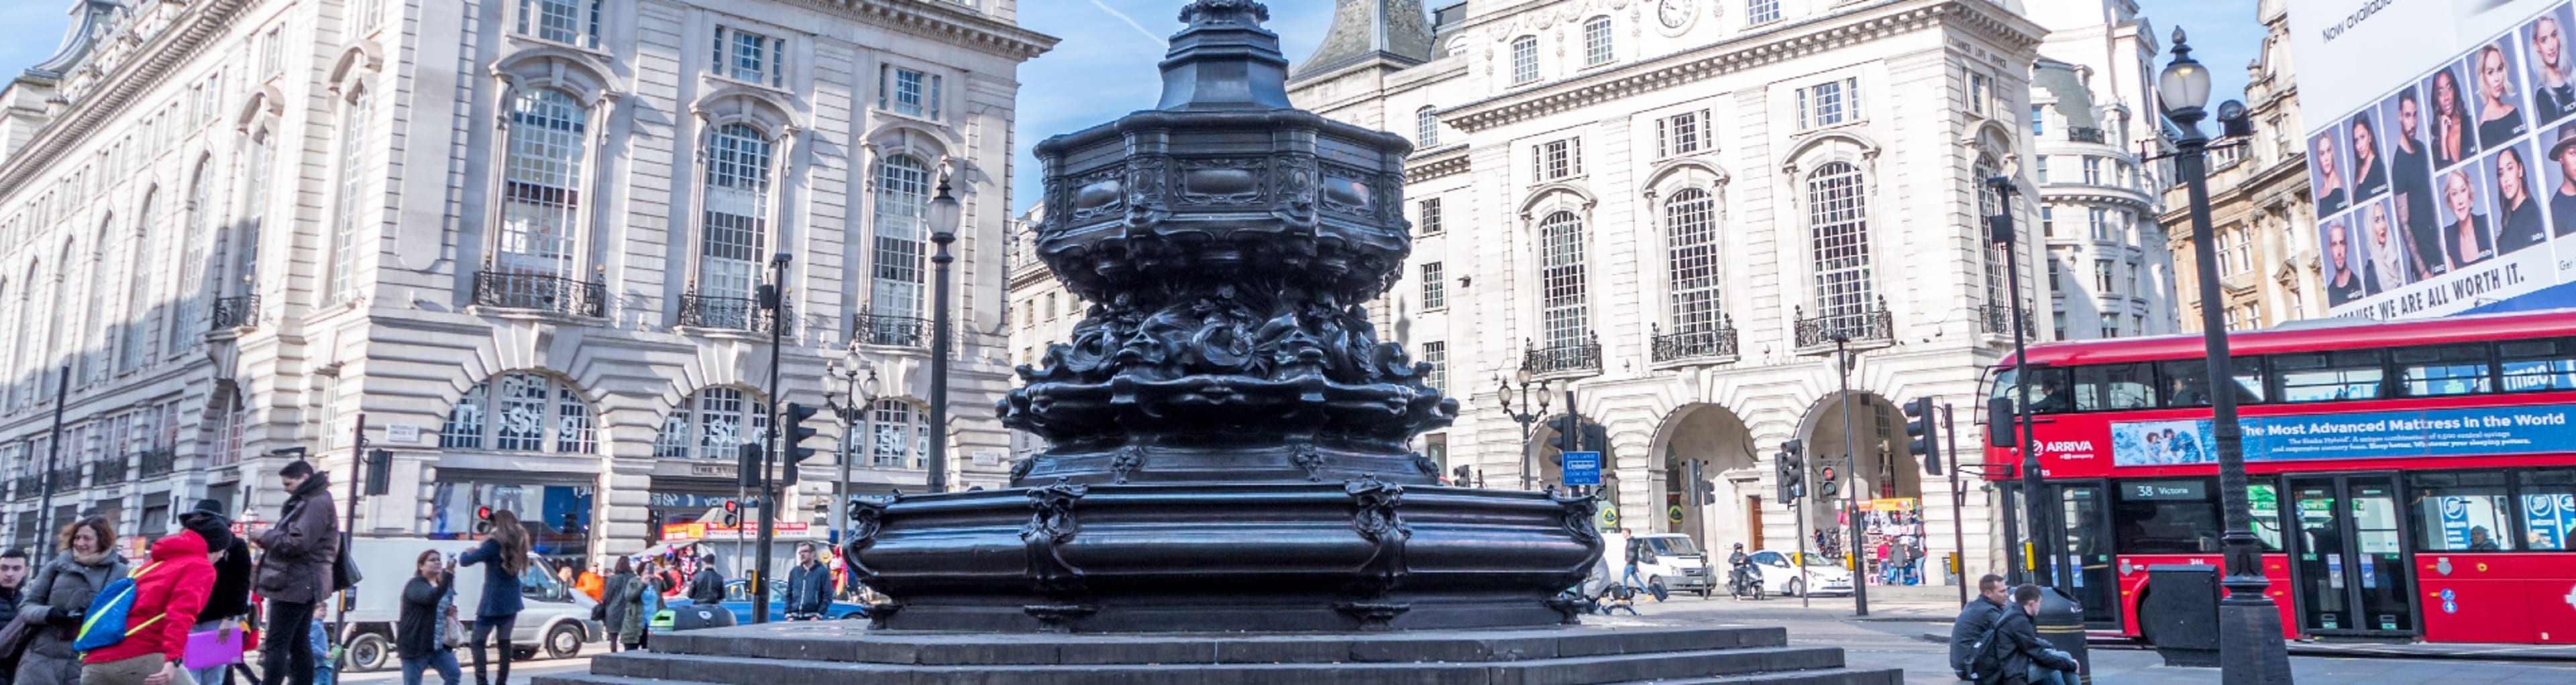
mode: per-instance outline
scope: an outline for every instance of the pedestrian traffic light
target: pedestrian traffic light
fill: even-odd
[[[1835,466],[1827,465],[1821,467],[1819,472],[1820,482],[1819,494],[1821,499],[1830,500],[1839,497],[1839,491],[1838,472]]]
[[[818,452],[815,448],[799,446],[803,441],[816,437],[820,430],[804,424],[819,413],[820,408],[791,402],[785,406],[782,414],[784,455],[782,471],[782,485],[791,486],[799,482],[798,467],[799,463],[814,456]]]
[[[391,455],[390,450],[374,449],[367,452],[364,467],[364,495],[381,495],[388,494],[390,489]]]
[[[488,506],[480,506],[475,510],[476,520],[473,531],[478,534],[488,534],[492,529],[492,508]]]
[[[1907,403],[1903,406],[1903,414],[1908,417],[1906,429],[1909,436],[1908,454],[1921,458],[1926,472],[1939,473],[1941,469],[1941,458],[1938,439],[1939,429],[1931,397],[1921,397]]]
[[[1782,443],[1780,452],[1775,459],[1775,479],[1778,484],[1779,500],[1784,503],[1795,502],[1805,496],[1804,475],[1806,471],[1801,453],[1802,441],[1792,439]]]
[[[759,488],[762,484],[764,453],[761,445],[756,443],[745,443],[738,446],[738,486],[745,488]]]
[[[728,528],[739,527],[741,520],[741,503],[737,500],[725,500],[722,505],[723,512],[719,520],[723,526]]]

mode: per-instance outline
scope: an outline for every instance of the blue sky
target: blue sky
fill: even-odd
[[[1038,168],[1026,150],[1048,136],[1077,130],[1153,105],[1160,91],[1156,64],[1162,57],[1168,35],[1181,27],[1175,15],[1183,0],[1020,0],[1020,24],[1063,39],[1054,51],[1023,66],[1016,140],[1018,160],[1014,167],[1014,203],[1023,209],[1038,200]],[[2249,0],[2140,0],[2144,12],[2166,38],[2177,24],[2189,30],[2197,59],[2210,64],[2216,78],[2213,100],[2240,96],[2245,81],[2243,65],[2257,53],[2264,34]],[[0,67],[12,74],[48,57],[57,46],[77,0],[0,0]],[[1309,56],[1328,22],[1333,0],[1267,0],[1273,16],[1267,27],[1281,34],[1283,49],[1293,63]],[[2029,0],[2044,2],[2069,2],[2078,0]]]

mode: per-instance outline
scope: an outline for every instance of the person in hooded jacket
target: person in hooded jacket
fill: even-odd
[[[2000,666],[1993,673],[1975,673],[1978,685],[2025,685],[2046,680],[2060,680],[2053,677],[2056,673],[2072,673],[2079,668],[2078,662],[2064,652],[2054,650],[2037,632],[2034,621],[2040,602],[2042,590],[2037,585],[2023,584],[2012,593],[2013,606],[2002,611],[1993,630],[1998,649],[2003,650]]]
[[[129,572],[126,561],[112,548],[113,530],[104,518],[88,514],[62,529],[60,537],[62,552],[37,572],[27,588],[19,611],[40,618],[46,626],[28,638],[13,682],[18,685],[73,685],[81,680],[82,661],[72,647],[79,624],[96,593]]]
[[[79,681],[81,685],[187,685],[190,677],[183,665],[189,633],[206,604],[217,576],[215,570],[209,549],[229,548],[233,536],[226,529],[217,529],[204,534],[192,531],[164,536],[150,546],[150,561],[133,575],[133,599],[126,617],[124,637],[118,642],[86,652]]]
[[[248,543],[240,537],[230,534],[230,521],[220,501],[209,499],[197,502],[193,508],[178,517],[182,528],[210,541],[221,539],[230,541],[214,562],[215,577],[208,600],[191,632],[240,630],[239,622],[251,609],[250,586],[252,581],[253,565]],[[190,670],[191,679],[200,685],[214,685],[230,676],[228,664]]]
[[[425,670],[436,670],[446,685],[461,685],[460,667],[452,650],[444,645],[447,617],[455,611],[453,605],[454,574],[441,553],[434,549],[425,551],[416,558],[416,574],[407,583],[402,593],[395,640],[404,685],[420,685]]]
[[[275,525],[251,541],[264,552],[254,575],[254,589],[268,601],[266,635],[279,637],[263,642],[261,685],[314,685],[317,661],[309,649],[296,648],[297,637],[309,633],[319,603],[336,590],[333,569],[340,548],[339,528],[326,474],[318,472],[310,463],[298,460],[287,464],[278,473],[289,496]]]

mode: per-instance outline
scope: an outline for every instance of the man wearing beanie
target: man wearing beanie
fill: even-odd
[[[215,579],[209,599],[191,632],[205,632],[219,629],[239,630],[238,621],[249,612],[252,567],[248,542],[231,534],[230,520],[221,501],[207,499],[198,501],[194,508],[180,515],[181,527],[207,540],[210,551],[221,553],[214,559]],[[219,679],[229,680],[229,666],[220,665],[189,671],[197,685],[218,685]]]
[[[309,634],[318,603],[333,591],[333,568],[341,541],[326,474],[317,472],[310,463],[299,460],[286,464],[278,473],[289,496],[274,527],[260,534],[252,543],[266,552],[253,575],[253,588],[269,601],[266,635],[278,636],[263,642],[261,685],[313,685],[316,666],[314,651],[301,648],[305,641],[289,637]]]

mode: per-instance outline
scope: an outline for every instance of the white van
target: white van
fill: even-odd
[[[398,663],[392,646],[404,587],[417,572],[415,561],[423,550],[437,550],[451,559],[480,545],[481,540],[431,539],[420,537],[357,537],[353,542],[350,556],[363,575],[354,593],[354,603],[339,631],[348,661],[345,669],[362,672],[388,668]],[[519,659],[542,654],[556,659],[576,656],[585,643],[606,638],[605,627],[588,619],[596,601],[559,581],[552,564],[532,554],[530,565],[520,580],[525,606],[510,635]],[[464,620],[470,621],[482,594],[488,564],[457,567],[454,602]],[[318,617],[328,621],[336,615],[327,605]]]
[[[1626,582],[1627,563],[1633,550],[1636,561],[1636,577],[1633,582],[1648,594],[1694,593],[1707,597],[1716,589],[1705,553],[1686,535],[1675,533],[1653,533],[1630,536],[1610,531],[1603,534],[1604,543],[1602,561],[1604,574],[1611,584]],[[1664,592],[1654,592],[1659,586]]]

